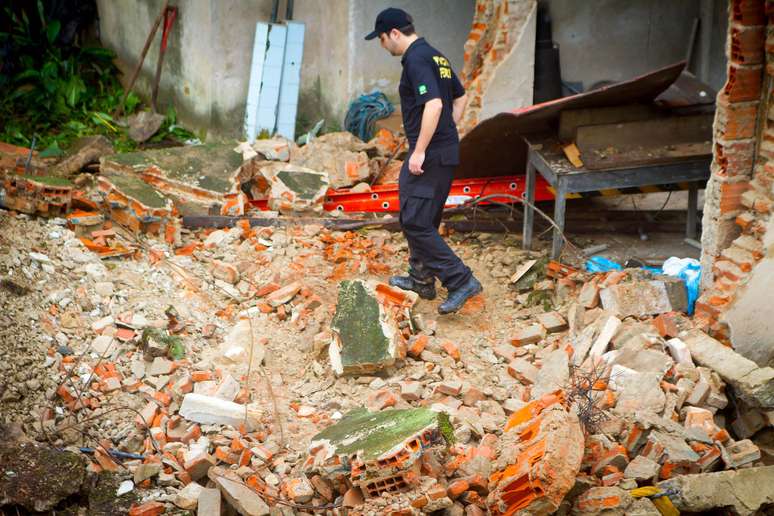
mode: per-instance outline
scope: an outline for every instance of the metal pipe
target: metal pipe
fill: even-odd
[[[280,0],[274,0],[273,3],[272,7],[271,18],[270,19],[271,23],[277,23],[278,19],[279,1]]]
[[[293,19],[293,4],[294,4],[293,0],[287,0],[286,5],[286,21],[289,21]]]

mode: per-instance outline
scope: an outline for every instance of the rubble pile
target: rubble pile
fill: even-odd
[[[138,239],[130,254],[111,256],[99,250],[115,244],[115,231],[86,215],[43,221],[1,212],[3,248],[0,258],[3,317],[2,405],[4,418],[21,421],[27,435],[85,457],[88,478],[116,478],[110,496],[133,507],[130,514],[159,514],[180,509],[219,515],[221,503],[242,514],[267,514],[281,510],[403,514],[445,512],[450,514],[575,513],[654,513],[664,500],[689,513],[721,506],[743,514],[772,503],[766,493],[729,495],[705,486],[765,482],[771,478],[774,370],[757,366],[708,336],[685,314],[686,296],[678,281],[637,268],[592,275],[513,248],[513,239],[484,234],[453,244],[485,281],[489,303],[471,299],[462,316],[435,321],[430,303],[380,282],[405,263],[407,248],[399,236],[384,231],[334,232],[311,225],[283,229],[250,227],[246,221],[226,230],[180,231],[177,245],[162,238]]]

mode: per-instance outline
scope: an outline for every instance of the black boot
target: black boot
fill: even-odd
[[[407,290],[416,292],[422,299],[431,300],[435,299],[436,296],[435,279],[420,281],[411,276],[394,276],[389,279],[389,284],[392,286]]]
[[[463,307],[466,301],[470,298],[482,292],[483,288],[479,281],[475,277],[471,276],[469,280],[461,287],[452,291],[449,291],[446,301],[438,307],[438,312],[441,314],[447,314],[456,312]]]

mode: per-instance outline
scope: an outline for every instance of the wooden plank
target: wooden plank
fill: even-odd
[[[578,127],[576,142],[581,154],[586,169],[594,170],[663,163],[706,156],[711,154],[713,113],[685,116],[677,116],[660,119]]]
[[[559,140],[563,142],[570,142],[575,140],[578,127],[583,126],[619,123],[659,118],[663,118],[668,115],[649,104],[625,104],[627,105],[567,110],[559,113]]]
[[[567,145],[563,146],[563,150],[565,155],[570,162],[577,168],[583,168],[584,165],[580,157],[580,152],[576,144],[572,143]]]

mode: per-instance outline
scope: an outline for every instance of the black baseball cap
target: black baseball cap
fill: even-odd
[[[365,36],[366,40],[374,39],[383,33],[387,33],[393,29],[401,29],[413,23],[413,20],[411,16],[403,10],[398,8],[387,8],[379,13],[375,22],[374,31]]]

